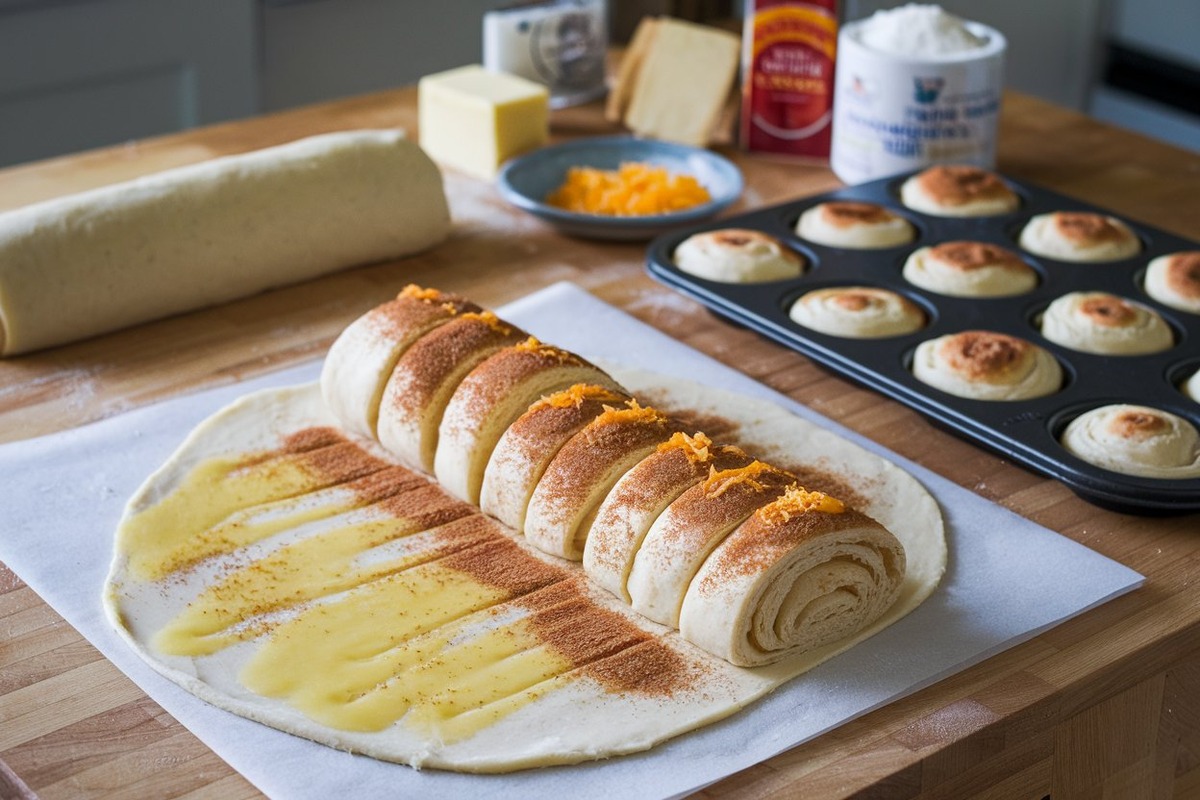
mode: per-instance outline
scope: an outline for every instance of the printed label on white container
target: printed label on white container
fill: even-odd
[[[1007,42],[998,31],[976,23],[967,23],[968,30],[985,41],[981,47],[948,55],[926,58],[891,55],[869,48],[861,42],[862,21],[845,26],[839,37],[830,168],[846,183],[855,184],[940,163],[970,164],[990,169],[995,166],[996,137],[1003,82],[1003,58]]]

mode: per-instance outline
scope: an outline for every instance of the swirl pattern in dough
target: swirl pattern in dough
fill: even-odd
[[[925,314],[917,305],[900,294],[889,290],[863,286],[849,286],[814,290],[800,297],[790,308],[789,315],[793,321],[807,328],[831,335],[850,338],[883,338],[911,333],[925,326]]]
[[[994,173],[975,166],[963,165],[938,165],[927,169],[907,179],[901,186],[901,200],[910,209],[937,216],[957,217],[993,216],[1008,213],[1017,209],[1021,203],[1015,192]]]
[[[1138,405],[1114,404],[1093,409],[1072,420],[1062,434],[1061,442],[1068,451],[1090,464],[1122,474],[1153,478],[1182,479],[1200,477],[1200,434],[1191,422],[1167,411]]]
[[[857,249],[879,249],[902,245],[914,240],[915,232],[911,223],[903,217],[878,204],[846,201],[832,201],[818,204],[804,211],[797,222],[796,231],[800,236],[810,241],[827,246]]]
[[[918,380],[953,395],[966,398],[993,401],[1011,401],[1041,397],[1058,391],[1062,383],[1062,370],[1056,359],[1044,349],[1024,339],[990,331],[970,330],[925,341],[918,346],[914,354],[913,373]]]
[[[1200,403],[1200,368],[1192,373],[1190,377],[1184,381],[1181,387],[1184,394],[1194,400]]]
[[[1042,318],[1041,333],[1050,341],[1078,351],[1111,355],[1133,355],[1160,352],[1173,346],[1173,337],[1170,328],[1156,312],[1143,305],[1104,292],[1072,292],[1056,299],[1047,308]]]
[[[1063,261],[1078,262],[1102,262],[1119,260],[1135,256],[1141,250],[1141,243],[1136,234],[1124,223],[1114,217],[1088,212],[1054,212],[1033,217],[1022,229],[1019,239],[1021,247],[1035,254]]]
[[[823,494],[792,487],[778,499],[756,511],[716,547],[692,580],[683,602],[679,622],[681,634],[691,642],[740,666],[759,666],[832,643],[870,623],[894,603],[901,590],[907,557],[899,541],[878,522]]]
[[[1186,251],[1157,257],[1149,263],[1144,282],[1144,289],[1152,298],[1172,308],[1194,314],[1200,314],[1200,251]]]
[[[674,259],[679,269],[695,276],[724,283],[759,283],[798,277],[804,272],[805,259],[776,238],[760,231],[748,229],[722,229],[694,234],[679,245],[674,252]]]
[[[1026,293],[1035,288],[1038,281],[1037,273],[1019,256],[1011,251],[990,243],[970,241],[952,241],[916,249],[908,258],[903,268],[903,277],[915,286],[947,296],[960,297],[1008,297]]]

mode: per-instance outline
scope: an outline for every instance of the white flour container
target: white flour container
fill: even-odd
[[[965,28],[982,42],[971,49],[948,54],[911,56],[888,53],[864,44],[863,31],[870,19],[847,24],[839,34],[830,165],[845,183],[854,184],[939,163],[970,164],[990,169],[995,166],[996,137],[1003,82],[1003,60],[1007,42],[1000,32],[978,23],[964,22]]]

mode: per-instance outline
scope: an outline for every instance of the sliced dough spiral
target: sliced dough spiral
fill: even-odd
[[[714,549],[689,585],[679,618],[680,632],[688,641],[739,666],[759,666],[826,645],[870,626],[892,605],[900,594],[906,570],[906,553],[897,538],[875,520],[823,494],[793,487],[777,500],[759,509]]]
[[[563,445],[608,407],[622,404],[630,398],[626,395],[603,386],[580,384],[547,396],[536,402],[506,430],[497,443],[486,466],[480,492],[480,508],[519,532],[523,530],[529,501],[547,467]]]
[[[727,283],[751,283],[766,282],[798,277],[805,269],[805,259],[776,238],[758,230],[729,228],[695,234],[682,242],[674,251],[674,258],[680,270],[700,277]]]
[[[323,399],[345,429],[372,438],[376,436],[379,411],[385,387],[401,355],[424,334],[461,313],[483,311],[480,307],[462,297],[409,284],[401,291],[396,299],[376,307],[352,322],[333,343],[324,361],[320,382]]]
[[[899,293],[889,290],[866,286],[842,286],[815,290],[802,295],[789,309],[789,317],[799,325],[830,335],[851,338],[884,338],[907,334],[925,327],[925,314],[917,305]]]
[[[1144,290],[1154,299],[1175,309],[1194,314],[1200,314],[1200,251],[1184,251],[1156,257],[1148,265],[1144,281]]]
[[[678,628],[680,608],[690,583],[709,553],[735,528],[759,508],[774,499],[796,480],[793,475],[759,461],[755,461],[744,467],[711,473],[705,481],[685,491],[654,521],[635,556],[626,586],[633,608],[644,616],[666,625]]]
[[[933,215],[949,217],[970,217],[1000,215],[1016,210],[1020,202],[1016,193],[995,174],[978,167],[967,165],[938,165],[927,169],[906,180],[901,187],[901,201],[911,209]]]
[[[802,238],[827,246],[860,249],[876,249],[892,247],[908,243],[915,237],[913,226],[903,217],[880,205],[862,202],[834,201],[821,203],[804,211],[797,222],[796,231]]]
[[[583,567],[592,581],[627,602],[631,599],[626,588],[626,581],[636,555],[650,527],[660,515],[680,494],[708,477],[711,470],[723,471],[747,466],[753,459],[737,447],[716,445],[701,431],[692,436],[678,432],[622,476],[599,507],[586,539],[583,556]]]
[[[523,533],[533,545],[544,552],[573,560],[581,560],[586,536],[599,504],[622,475],[670,437],[673,431],[666,416],[655,409],[639,405],[636,400],[630,400],[623,408],[608,407],[563,445],[548,466],[529,500]]]
[[[1141,243],[1136,234],[1123,222],[1113,217],[1087,212],[1053,212],[1033,217],[1022,229],[1019,239],[1020,246],[1035,254],[1064,261],[1077,262],[1107,262],[1131,257],[1140,251]]]
[[[502,349],[485,359],[463,379],[448,402],[439,427],[434,465],[434,473],[442,487],[459,498],[477,504],[485,467],[496,443],[512,423],[535,402],[545,395],[579,384],[602,385],[615,391],[621,389],[605,372],[572,353],[541,343],[533,336],[524,342]]]
[[[463,314],[425,334],[401,355],[385,389],[379,413],[378,440],[388,451],[406,465],[432,473],[439,426],[449,399],[464,377],[478,364],[497,350],[524,340],[528,335],[501,321],[491,312]]]
[[[903,277],[914,285],[943,295],[957,297],[1001,297],[1017,295],[1031,291],[1038,283],[1037,273],[1016,254],[1006,249],[986,242],[966,241],[951,241],[917,249],[907,258],[903,268]]]

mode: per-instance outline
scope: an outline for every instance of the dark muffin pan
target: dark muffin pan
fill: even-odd
[[[1113,403],[1141,404],[1176,414],[1200,428],[1200,404],[1181,392],[1179,383],[1200,368],[1200,317],[1163,305],[1142,291],[1142,279],[1147,263],[1156,256],[1200,248],[1200,243],[1161,231],[1057,193],[1005,178],[1022,199],[1018,211],[998,216],[966,218],[935,217],[904,207],[898,190],[908,175],[900,175],[672,232],[655,239],[648,248],[647,269],[653,278],[702,302],[713,311],[797,351],[832,370],[899,401],[963,437],[1064,484],[1091,503],[1122,511],[1146,514],[1183,513],[1200,510],[1200,478],[1164,479],[1130,476],[1096,467],[1072,455],[1059,444],[1059,435],[1071,420],[1087,410]],[[1060,391],[1044,398],[1013,401],[972,400],[950,395],[916,380],[910,372],[913,351],[921,341],[970,329],[985,329],[1021,337],[1050,351],[1063,367],[1064,383]],[[1074,351],[1044,339],[1036,323],[1049,302],[1071,291],[1104,291],[1142,303],[1158,312],[1173,330],[1176,345],[1163,353],[1136,356],[1103,356]],[[920,289],[903,278],[901,270],[908,255],[917,248],[953,240],[992,242],[1021,255],[1038,272],[1039,284],[1029,293],[1007,298],[955,298]],[[789,319],[788,310],[796,298],[816,288],[862,285],[891,289],[916,302],[928,315],[928,326],[915,333],[880,339],[852,339],[828,335],[802,327]],[[756,229],[772,235],[808,258],[808,270],[799,278],[755,284],[731,284],[702,279],[679,270],[671,257],[677,245],[695,233],[732,227]],[[1037,256],[1020,248],[1016,238],[1032,216],[1053,211],[1089,211],[1121,218],[1142,238],[1143,251],[1133,258],[1112,262],[1070,263]],[[801,212],[830,199],[879,203],[914,223],[915,241],[898,247],[868,250],[826,247],[801,238],[794,231]]]

